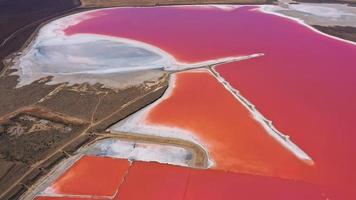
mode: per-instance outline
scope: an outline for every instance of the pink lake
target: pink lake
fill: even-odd
[[[327,191],[327,195],[333,199],[356,199],[356,192],[353,188],[356,184],[356,160],[354,159],[356,151],[356,128],[354,124],[354,115],[356,111],[356,45],[331,38],[318,33],[307,27],[292,20],[274,15],[261,12],[254,6],[247,6],[226,10],[211,6],[182,6],[176,7],[141,8],[123,8],[100,10],[84,14],[92,17],[81,21],[77,24],[69,27],[65,31],[67,35],[83,33],[88,33],[121,37],[142,41],[158,47],[173,55],[176,59],[182,62],[193,62],[224,57],[261,53],[265,56],[248,60],[222,65],[217,68],[218,72],[235,88],[240,91],[242,95],[255,105],[262,114],[273,122],[277,129],[286,134],[290,135],[292,140],[312,158],[315,164],[313,172],[306,176],[293,178],[319,185]],[[163,124],[156,120],[155,124]]]

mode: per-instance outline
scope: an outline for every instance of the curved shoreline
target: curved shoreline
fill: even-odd
[[[307,26],[313,30],[319,33],[320,34],[325,35],[329,37],[333,37],[331,38],[339,40],[346,42],[350,42],[348,41],[346,41],[342,39],[332,36],[329,35],[319,31],[316,29],[310,26],[303,22],[300,22],[304,24],[303,25]],[[356,43],[352,42],[350,43],[354,45],[356,44]],[[289,18],[286,16],[282,15],[282,17],[286,17]],[[297,20],[294,18],[290,19],[293,20]],[[277,14],[275,13],[269,13],[272,14]],[[32,37],[36,36],[37,35],[33,35]],[[37,28],[40,29],[40,28],[41,27]],[[68,15],[70,15],[69,13]],[[53,20],[55,20],[54,18]],[[47,21],[46,23],[48,23]],[[32,43],[32,40],[31,41]]]
[[[269,5],[262,5],[257,9],[260,11],[264,13],[274,15],[291,20],[306,27],[311,30],[326,37],[350,44],[352,45],[356,45],[356,42],[348,40],[325,33],[317,29],[311,25],[307,24],[304,20],[294,17],[289,16],[276,12],[266,9],[271,6]]]

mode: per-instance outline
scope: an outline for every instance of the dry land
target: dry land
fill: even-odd
[[[356,0],[295,0],[296,2],[309,3],[338,3],[347,4],[353,6],[355,6],[356,4]]]
[[[79,0],[53,0],[49,1],[37,0],[0,0],[0,58],[1,60],[13,52],[19,50],[26,41],[31,35],[41,24],[50,19],[78,10],[77,7],[81,5]],[[0,61],[0,71],[4,66]]]
[[[167,74],[153,84],[142,84],[116,91],[111,89],[103,88],[98,85],[91,86],[87,85],[79,91],[77,86],[49,85],[37,82],[23,88],[15,88],[5,80],[16,80],[15,76],[4,75],[0,80],[1,84],[0,93],[9,94],[0,99],[1,112],[0,123],[0,164],[1,172],[0,176],[1,182],[0,187],[1,199],[15,199],[40,177],[48,172],[59,161],[75,151],[80,147],[96,138],[96,133],[103,131],[111,125],[152,102],[163,94],[167,86]]]
[[[342,38],[347,40],[356,42],[356,27],[344,26],[325,26],[313,25],[313,27],[327,34],[332,35],[337,37]]]

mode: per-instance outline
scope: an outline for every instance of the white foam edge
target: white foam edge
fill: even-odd
[[[146,120],[149,113],[152,109],[163,101],[170,97],[175,87],[176,76],[175,74],[171,74],[168,87],[164,94],[161,98],[137,112],[128,117],[114,125],[107,130],[112,131],[116,131],[141,134],[155,136],[173,138],[180,139],[192,142],[197,145],[201,147],[205,152],[208,158],[208,168],[215,166],[215,162],[210,155],[207,146],[202,142],[200,138],[197,137],[195,133],[191,132],[191,131],[176,127],[171,127],[160,125],[149,125],[145,123]]]
[[[53,189],[52,186],[49,186],[49,187],[45,189],[45,191],[36,197],[44,196],[47,197],[53,197],[68,198],[72,198],[89,199],[106,199],[110,200],[114,198],[117,193],[117,191],[115,191],[115,194],[111,196],[107,196],[103,195],[104,196],[97,195],[93,195],[75,194],[66,194],[52,193],[56,191],[50,191]]]
[[[138,9],[142,9],[157,8],[155,7],[137,7],[130,6],[126,7],[117,7],[103,8],[90,10],[68,15],[54,20],[44,25],[41,29],[44,29],[41,31],[46,31],[48,30],[42,28],[46,27],[50,30],[56,30],[53,32],[62,33],[67,28],[71,26],[76,25],[85,20],[93,18],[97,16],[100,11],[108,10],[125,9],[131,9],[133,8]],[[240,7],[242,7],[245,5],[223,4],[208,4],[206,5],[185,5],[163,6],[159,6],[159,8],[173,8],[171,7],[178,8],[193,8],[198,9],[200,8],[205,9],[209,9],[214,8],[226,11],[229,11],[234,10]],[[101,14],[105,15],[105,12]],[[95,14],[93,15],[90,14]]]
[[[104,74],[116,72],[126,72],[142,70],[147,69],[164,69],[170,71],[190,69],[203,67],[208,65],[212,65],[221,63],[232,62],[248,58],[255,55],[247,55],[249,56],[240,55],[213,59],[205,61],[192,63],[180,62],[175,59],[172,55],[160,48],[150,44],[143,42],[131,39],[113,36],[94,34],[85,33],[75,34],[67,37],[64,33],[56,31],[54,30],[58,30],[57,26],[61,26],[56,23],[56,25],[51,25],[49,24],[44,26],[45,31],[40,30],[38,35],[32,43],[24,50],[22,52],[18,59],[15,60],[15,65],[20,69],[22,69],[20,73],[24,74],[23,68],[21,65],[22,61],[33,54],[34,49],[42,44],[48,44],[53,45],[62,44],[66,43],[71,44],[94,41],[101,40],[107,40],[119,43],[130,45],[148,50],[162,57],[161,59],[155,62],[157,64],[154,66],[146,67],[146,66],[131,68],[127,67],[127,68],[100,70],[87,71],[77,72],[71,74]],[[60,75],[64,75],[68,73],[55,73]],[[48,73],[48,75],[52,75],[54,73]],[[42,72],[38,74],[47,74]],[[162,65],[161,67],[158,65]]]
[[[298,158],[308,164],[311,165],[314,163],[311,157],[295,144],[288,138],[290,137],[286,135],[281,132],[276,128],[274,126],[271,120],[266,119],[256,108],[254,104],[253,104],[243,96],[240,93],[240,92],[230,85],[230,83],[225,80],[216,70],[214,65],[214,67],[212,67],[213,72],[211,72],[214,77],[247,109],[252,115],[255,120],[265,129],[267,133],[271,136],[284,147],[290,151],[292,153]]]

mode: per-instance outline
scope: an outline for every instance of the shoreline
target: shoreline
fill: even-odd
[[[30,46],[33,41],[35,41],[35,39],[34,39],[37,35],[39,30],[45,25],[59,18],[78,13],[86,11],[84,10],[86,9],[83,10],[78,10],[73,12],[75,13],[67,13],[64,15],[42,22],[31,35],[21,47],[18,51],[12,53],[5,58],[4,59],[11,59],[11,56],[13,56],[21,52],[25,49]],[[312,26],[307,24],[303,21],[299,21],[298,19],[290,17],[284,15],[278,16],[288,18],[295,21],[305,26],[318,33],[328,37],[355,45],[356,43],[330,35],[320,31]],[[6,65],[4,61],[5,66],[1,73],[0,77],[5,76],[7,76],[7,73],[10,68],[8,68],[11,63],[6,63]],[[148,107],[149,105],[144,107],[133,113],[133,114],[143,109]],[[162,96],[155,100],[154,101],[154,102],[158,102],[162,97]],[[78,144],[78,150],[82,145],[84,144],[80,144],[79,146]],[[90,10],[94,10],[91,8],[85,8]],[[57,164],[56,162],[55,166],[59,166],[58,162]],[[275,13],[270,13],[268,14],[272,14],[279,15]],[[169,6],[167,5],[162,5],[165,6]],[[151,6],[154,7],[156,6]],[[87,141],[90,142],[92,141]],[[2,61],[3,62],[3,58]]]

